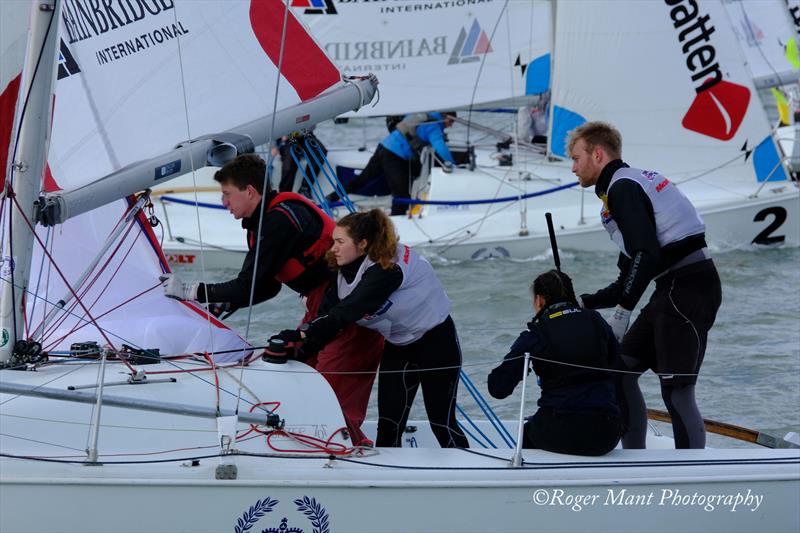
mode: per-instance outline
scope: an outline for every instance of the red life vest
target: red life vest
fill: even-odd
[[[325,253],[331,248],[333,243],[332,232],[335,226],[335,222],[315,204],[303,196],[292,192],[282,192],[277,194],[267,206],[267,212],[277,209],[286,215],[298,229],[302,230],[293,213],[286,209],[279,208],[278,204],[288,201],[301,203],[317,214],[323,222],[323,227],[319,237],[316,241],[303,251],[303,260],[292,258],[288,259],[279,272],[275,275],[275,279],[283,283],[287,283],[293,280],[305,272],[307,266],[324,257]],[[248,243],[251,249],[255,242],[255,233],[251,231],[248,235]]]

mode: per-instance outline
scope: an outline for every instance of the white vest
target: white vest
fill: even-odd
[[[676,242],[688,236],[704,233],[705,225],[694,207],[678,188],[665,177],[656,172],[631,168],[621,168],[614,173],[609,183],[606,196],[602,197],[603,205],[601,212],[601,219],[612,240],[626,256],[631,257],[625,247],[624,239],[608,207],[607,199],[608,193],[616,182],[622,179],[629,179],[640,185],[650,200],[652,205],[658,242],[662,248],[671,243]],[[624,209],[624,206],[618,206],[617,209]]]
[[[394,261],[401,269],[403,276],[402,284],[389,297],[374,314],[368,315],[357,321],[359,325],[375,330],[382,334],[388,342],[397,345],[407,345],[421,338],[425,333],[443,322],[450,313],[451,303],[428,261],[406,245],[399,244]],[[360,282],[365,271],[376,263],[366,256],[352,282],[348,284],[340,271],[337,281],[338,296],[340,300],[348,296]]]

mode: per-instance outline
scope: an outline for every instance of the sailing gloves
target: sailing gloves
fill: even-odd
[[[292,342],[302,342],[304,339],[301,333],[301,331],[292,329],[286,329],[270,338],[277,338],[282,340],[287,343]]]
[[[165,273],[158,278],[162,283],[164,290],[165,296],[179,300],[196,300],[199,282],[183,282],[179,276],[173,273]]]
[[[293,342],[296,350],[294,358],[300,361],[304,361],[317,355],[324,345],[313,336],[311,337],[308,336],[309,324],[302,324],[299,330],[288,329],[284,330],[270,338],[270,340],[277,338],[282,340],[288,344]]]
[[[619,305],[617,305],[611,318],[608,322],[617,340],[620,344],[627,330],[632,312]]]

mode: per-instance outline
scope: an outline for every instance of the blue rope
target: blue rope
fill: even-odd
[[[549,194],[573,187],[579,183],[575,183],[564,185],[549,189],[519,196],[512,196],[494,199],[474,200],[439,201],[431,200],[420,200],[404,198],[393,198],[393,203],[415,205],[447,205],[451,206],[499,203],[515,201]],[[216,209],[225,209],[222,205],[190,201],[184,200],[169,196],[163,196],[160,198],[174,203],[183,204]],[[332,208],[346,205],[343,201],[334,202],[320,201],[315,198],[323,209],[325,204]]]
[[[308,167],[314,178],[310,177],[301,163],[296,153],[296,151],[308,158],[307,154],[303,148],[297,143],[293,142],[290,146],[289,152],[298,168],[301,172],[305,181],[308,185],[314,198],[318,205],[320,205],[327,215],[333,218],[332,210],[326,201],[320,185],[317,180],[313,169],[309,163]]]
[[[462,408],[456,404],[456,409],[477,432],[487,441],[492,448],[497,449],[497,447],[480,428],[476,425]],[[471,437],[485,448],[488,448],[484,443],[479,441],[474,435],[470,434]],[[465,429],[460,423],[459,422],[459,426]]]
[[[493,424],[498,431],[503,437],[507,444],[512,447],[516,446],[516,440],[505,427],[500,419],[496,414],[467,374],[462,371],[463,375],[465,379],[468,387],[471,387],[477,397],[476,400],[480,405],[481,402],[490,415],[490,421],[494,420],[497,425]]]
[[[457,420],[458,426],[464,434],[476,444],[480,446],[485,449],[488,449],[487,445],[481,441],[473,434],[466,428],[464,424]]]
[[[213,209],[226,209],[223,205],[219,204],[215,204],[202,202],[196,202],[193,200],[186,200],[170,196],[161,196],[162,201],[167,201],[178,204],[188,205]]]
[[[393,203],[397,204],[420,205],[448,205],[452,206],[463,205],[468,205],[487,204],[509,202],[546,195],[576,186],[580,182],[575,182],[570,184],[559,186],[553,188],[517,196],[510,196],[492,199],[474,200],[457,200],[449,201],[421,200],[406,198],[393,198]]]
[[[516,444],[514,438],[510,436],[500,420],[483,397],[480,392],[462,368],[460,372],[461,379],[468,391],[481,409],[486,417],[509,448],[514,448]]]
[[[307,136],[304,141],[307,155],[309,153],[320,170],[339,197],[350,213],[356,212],[356,208],[334,171],[318,143],[312,137]],[[317,157],[321,158],[322,162]]]

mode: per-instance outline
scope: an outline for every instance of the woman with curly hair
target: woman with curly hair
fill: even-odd
[[[377,447],[399,447],[417,389],[421,385],[427,414],[432,430],[441,446],[467,448],[469,443],[457,424],[455,416],[457,390],[462,357],[456,330],[450,314],[451,303],[428,260],[399,242],[392,221],[380,210],[374,209],[368,212],[353,213],[341,219],[333,231],[334,243],[328,255],[330,263],[337,269],[336,279],[329,287],[317,316],[305,330],[281,332],[280,337],[289,342],[302,338],[304,353],[314,353],[336,336],[337,332],[352,323],[380,332],[385,339],[379,377]]]

